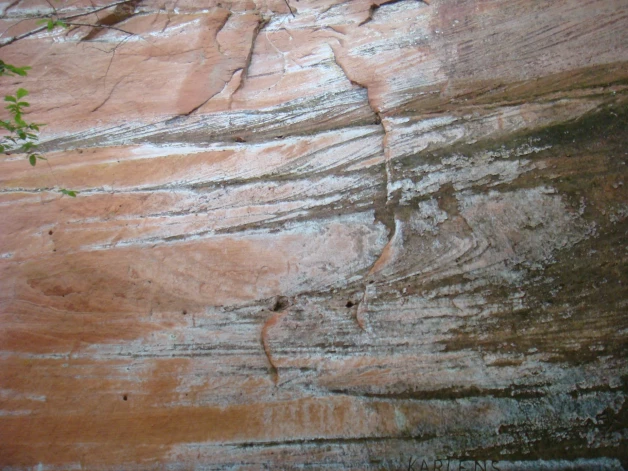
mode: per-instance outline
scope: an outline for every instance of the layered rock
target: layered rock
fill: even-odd
[[[0,50],[4,62],[34,67],[26,79],[2,79],[7,94],[20,85],[31,91],[31,121],[43,122],[42,147],[50,165],[31,168],[22,156],[3,156],[0,162],[0,265],[1,359],[0,464],[10,469],[439,469],[439,460],[456,469],[621,469],[626,466],[628,196],[626,188],[628,17],[625,3],[606,0],[541,2],[464,0],[400,1],[244,1],[159,3],[147,0],[104,9],[106,1],[54,5],[60,16],[80,15],[71,29],[39,32],[8,44]],[[50,12],[51,5],[34,0],[4,5],[5,43],[37,27],[32,15]],[[61,196],[54,188],[78,189],[77,199]]]

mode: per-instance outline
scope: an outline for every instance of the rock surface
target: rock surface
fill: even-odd
[[[628,2],[621,0],[468,0],[394,1],[290,0],[247,1],[141,0],[110,8],[99,0],[54,3],[60,16],[77,15],[76,23],[109,25],[114,28],[73,25],[67,30],[43,31],[1,47],[0,56],[7,63],[33,66],[26,79],[2,78],[5,94],[25,86],[31,93],[30,121],[47,123],[40,136],[50,165],[31,168],[22,156],[1,156],[0,168],[0,466],[6,470],[405,469],[622,469],[628,466]],[[1,19],[4,41],[37,28],[33,15],[53,13],[47,1],[3,2]],[[54,187],[79,190],[78,198],[61,197]]]

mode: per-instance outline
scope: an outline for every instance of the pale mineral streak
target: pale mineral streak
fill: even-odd
[[[60,16],[82,14],[81,23],[113,22],[121,30],[83,27],[38,33],[0,48],[0,60],[33,67],[26,78],[1,77],[4,94],[29,89],[29,121],[42,122],[41,147],[50,164],[31,168],[21,155],[2,155],[0,165],[0,468],[8,470],[256,470],[260,469],[451,470],[620,470],[628,467],[628,210],[628,3],[623,0],[490,1],[482,0],[298,0],[272,0],[135,2],[99,11],[106,1],[54,2]],[[1,45],[37,26],[33,15],[53,13],[45,0],[0,3]],[[54,187],[80,191],[77,198],[62,197]]]

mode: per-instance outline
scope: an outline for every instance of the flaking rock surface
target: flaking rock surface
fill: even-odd
[[[8,470],[116,470],[399,469],[621,470],[628,466],[628,5],[625,0],[440,0],[422,1],[262,0],[249,1],[141,0],[110,8],[102,0],[2,2],[0,44],[39,27],[33,15],[80,15],[80,25],[40,32],[0,47],[0,60],[33,67],[26,78],[1,77],[5,95],[22,86],[30,91],[28,120],[42,123],[41,148],[49,162],[30,167],[22,155],[2,155],[0,165],[0,468]],[[62,196],[55,188],[76,189],[77,198]]]

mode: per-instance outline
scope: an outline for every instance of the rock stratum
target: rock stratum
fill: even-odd
[[[135,0],[108,8],[101,0],[70,2],[20,0],[2,3],[2,61],[33,67],[27,78],[1,78],[4,94],[22,86],[30,90],[30,121],[47,123],[40,136],[49,165],[29,166],[23,156],[3,155],[0,161],[0,464],[3,470],[154,470],[360,469],[621,470],[628,466],[628,2],[620,0],[470,0],[392,1],[290,0],[247,1]],[[81,24],[11,40],[36,28],[34,16],[53,13],[52,8]],[[78,189],[78,198],[62,197],[54,188]]]

